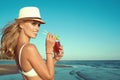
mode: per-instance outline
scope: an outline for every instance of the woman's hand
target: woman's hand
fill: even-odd
[[[54,51],[54,58],[57,62],[58,61],[63,57],[64,53],[63,46],[60,46],[60,48],[59,53],[55,53]]]
[[[47,35],[46,42],[46,53],[52,53],[53,51],[53,47],[55,44],[56,39],[52,34],[48,33]]]

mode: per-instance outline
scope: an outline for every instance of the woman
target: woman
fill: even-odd
[[[45,24],[45,23],[41,18],[39,10],[37,7],[25,7],[21,9],[19,13],[19,17],[15,20],[15,22],[11,24],[7,27],[4,29],[3,34],[1,40],[1,47],[2,53],[3,53],[9,56],[14,57],[19,70],[22,74],[25,80],[53,80],[54,78],[54,66],[56,62],[60,60],[63,55],[63,50],[62,46],[60,46],[61,50],[60,49],[59,53],[55,53],[53,49],[53,48],[55,44],[56,39],[52,34],[48,33],[46,39],[46,63],[43,59],[37,49],[35,45],[30,43],[30,39],[32,38],[36,38],[38,32],[40,28],[40,24]],[[54,57],[53,58],[53,54],[54,52]]]

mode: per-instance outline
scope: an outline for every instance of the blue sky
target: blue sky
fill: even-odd
[[[45,25],[41,25],[39,34],[36,39],[33,39],[30,41],[36,45],[43,58],[45,58],[45,35],[42,34],[43,31],[46,30],[52,33],[56,33],[60,36],[60,40],[64,47],[65,56],[61,59],[65,59],[69,60],[71,59],[84,60],[120,60],[120,0],[2,0],[0,3],[0,28],[2,28],[5,24],[10,22],[14,20],[14,19],[18,17],[18,12],[21,7],[28,6],[36,6],[40,8],[42,18],[46,23]]]

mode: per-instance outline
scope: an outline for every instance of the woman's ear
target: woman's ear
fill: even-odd
[[[19,26],[22,30],[23,28],[23,24],[21,23],[20,22]]]

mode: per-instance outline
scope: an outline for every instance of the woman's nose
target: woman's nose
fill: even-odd
[[[38,32],[39,30],[40,26],[38,25],[37,24],[35,28]]]

